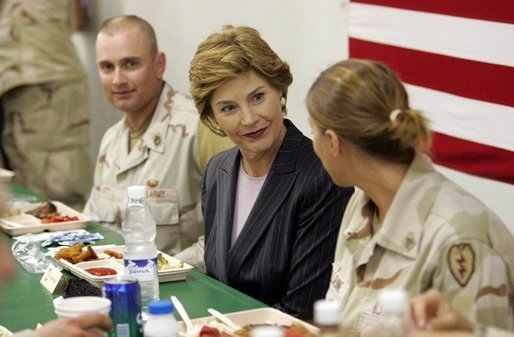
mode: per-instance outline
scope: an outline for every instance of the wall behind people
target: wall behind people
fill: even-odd
[[[92,154],[96,157],[101,136],[109,126],[119,119],[121,115],[106,101],[99,85],[94,57],[94,42],[96,31],[101,23],[108,17],[121,14],[136,14],[151,22],[156,31],[160,48],[166,53],[168,62],[165,78],[179,91],[187,92],[189,88],[188,73],[189,65],[198,44],[209,34],[218,30],[222,24],[243,24],[255,27],[277,52],[290,63],[294,79],[288,95],[288,103],[289,117],[305,134],[310,135],[310,129],[307,122],[307,111],[304,105],[305,95],[312,82],[322,69],[335,62],[348,56],[348,0],[330,0],[314,2],[310,0],[248,0],[244,1],[232,0],[154,0],[150,2],[135,0],[89,0],[89,27],[87,31],[76,36],[75,41],[90,76],[92,104]],[[514,233],[514,208],[511,203],[514,198],[514,185],[481,178],[443,168],[444,173],[479,198],[498,214]]]
[[[188,75],[189,65],[198,44],[209,34],[219,29],[222,24],[244,24],[257,28],[275,50],[291,63],[295,78],[288,96],[292,98],[288,104],[290,116],[304,132],[308,133],[307,114],[303,101],[306,91],[321,69],[347,55],[347,45],[344,32],[342,2],[338,0],[324,1],[312,8],[312,2],[307,0],[265,1],[251,0],[247,1],[227,0],[204,1],[200,0],[180,0],[176,1],[154,0],[150,3],[134,0],[89,0],[88,31],[75,35],[75,41],[88,70],[91,80],[91,92],[93,103],[93,117],[92,126],[93,154],[96,154],[101,137],[107,128],[120,118],[120,114],[111,107],[103,96],[99,85],[95,62],[94,43],[97,29],[104,20],[114,15],[127,14],[135,14],[149,21],[153,26],[156,32],[160,49],[165,52],[168,60],[164,77],[178,91],[189,92],[189,82]]]

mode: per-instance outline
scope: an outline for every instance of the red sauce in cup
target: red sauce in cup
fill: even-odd
[[[93,275],[97,276],[101,276],[116,275],[117,273],[118,272],[114,269],[105,267],[94,267],[96,268],[91,268],[83,269],[87,272]]]

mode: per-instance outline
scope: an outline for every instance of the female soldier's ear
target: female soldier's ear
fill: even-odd
[[[328,144],[330,153],[331,152],[333,156],[338,156],[342,154],[343,150],[343,145],[342,143],[343,141],[335,131],[331,129],[327,129],[323,132],[328,139]]]

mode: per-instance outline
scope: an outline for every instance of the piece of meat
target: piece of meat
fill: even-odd
[[[115,258],[116,259],[123,259],[124,256],[123,253],[121,253],[111,250],[106,250],[108,249],[104,250],[104,253],[110,256]]]
[[[94,250],[90,245],[87,245],[86,247],[88,251],[89,251],[91,255],[91,259],[98,259],[98,256]]]
[[[40,219],[42,219],[51,215],[57,213],[57,208],[54,204],[49,201],[45,201],[38,207],[25,213],[30,214]]]
[[[57,261],[58,260],[62,258],[72,263],[72,258],[81,254],[82,253],[82,249],[85,245],[82,243],[78,243],[70,247],[64,247],[59,250],[55,255],[54,257]]]

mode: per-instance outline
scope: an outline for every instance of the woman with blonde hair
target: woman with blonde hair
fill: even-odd
[[[337,233],[346,204],[353,189],[341,189],[334,185],[312,148],[312,141],[303,135],[289,120],[285,119],[287,93],[292,77],[288,64],[278,56],[253,28],[242,26],[226,26],[219,32],[211,35],[199,45],[190,67],[191,92],[202,121],[219,134],[228,136],[237,146],[218,155],[209,162],[204,178],[202,204],[205,223],[205,263],[208,274],[225,283],[287,313],[304,317],[310,317],[314,301],[323,297],[328,287]]]
[[[309,90],[306,101],[314,137],[314,149],[335,183],[340,186],[354,186],[358,188],[349,203],[345,213],[339,234],[328,297],[342,300],[344,324],[358,331],[362,337],[371,335],[381,311],[376,297],[382,288],[405,288],[412,296],[431,288],[438,289],[447,296],[454,306],[472,320],[483,324],[512,329],[513,317],[511,300],[514,286],[514,254],[512,248],[514,239],[503,223],[478,200],[436,171],[427,153],[430,146],[431,134],[427,119],[421,112],[410,107],[406,90],[394,72],[384,64],[363,60],[346,60],[333,65],[321,73]]]

